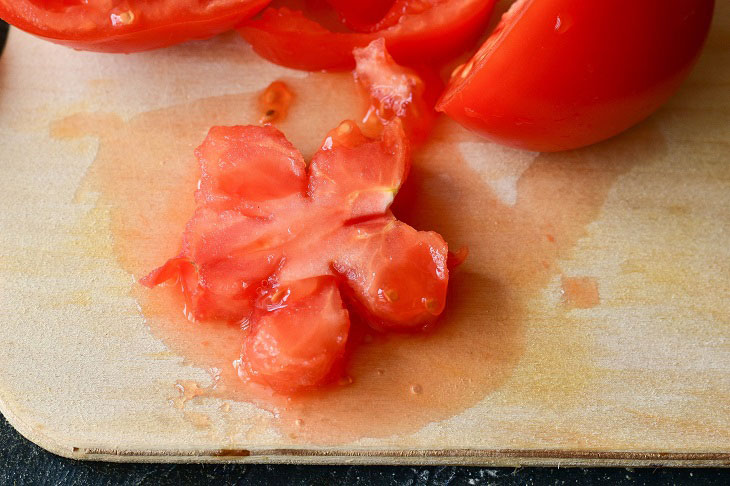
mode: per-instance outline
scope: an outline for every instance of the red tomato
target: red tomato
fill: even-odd
[[[346,121],[329,133],[321,149],[313,155],[309,170],[310,175],[307,193],[319,203],[332,207],[338,207],[345,219],[345,223],[370,217],[376,217],[385,214],[406,177],[410,166],[408,142],[405,138],[399,122],[388,124],[380,136],[380,140],[376,143],[364,136],[354,122]]]
[[[137,0],[117,1],[91,0],[0,0],[0,18],[25,31],[48,40],[78,49],[105,52],[133,52],[162,47],[193,39],[203,39],[231,29],[258,12],[268,4],[271,0],[225,0],[216,2],[191,0],[157,0],[153,2]]]
[[[343,353],[349,321],[341,306],[338,285],[344,289],[367,322],[380,329],[418,330],[434,322],[443,309],[448,284],[447,245],[437,233],[419,232],[396,220],[388,210],[409,169],[409,148],[398,117],[385,125],[378,139],[365,137],[354,122],[346,121],[330,132],[307,168],[301,155],[274,127],[213,127],[196,153],[201,165],[201,184],[196,194],[197,210],[185,229],[181,253],[140,281],[150,287],[169,280],[178,280],[185,295],[188,314],[193,318],[249,322],[251,331],[243,352],[245,372],[254,379],[287,393],[321,383]]]
[[[299,196],[306,189],[306,166],[301,155],[278,130],[270,127],[213,127],[205,141],[196,151],[201,168],[200,186],[196,193],[197,209],[192,219],[186,225],[181,254],[140,281],[145,285],[153,286],[174,278],[179,278],[186,298],[186,312],[191,318],[199,320],[219,319],[236,321],[245,318],[251,311],[261,281],[265,280],[277,269],[282,258],[281,250],[275,246],[268,247],[264,244],[243,246],[240,235],[263,233],[261,220],[273,210],[270,205],[293,195]]]
[[[337,12],[345,25],[356,31],[368,31],[385,17],[395,2],[394,0],[355,1],[349,0],[327,0],[327,3],[333,7]]]
[[[242,198],[249,201],[263,201],[281,198],[293,194],[302,192],[305,188],[306,163],[297,149],[286,139],[282,133],[270,127],[261,128],[249,126],[250,127],[212,127],[203,144],[194,151],[201,167],[200,187],[195,197],[199,201],[231,200],[236,201]]]
[[[363,121],[366,127],[373,133],[378,133],[382,126],[399,117],[407,134],[413,143],[420,143],[425,141],[436,119],[436,113],[433,108],[433,104],[429,105],[426,100],[426,84],[414,70],[398,66],[386,50],[384,39],[380,38],[372,42],[366,48],[357,48],[353,52],[356,63],[354,76],[359,85],[367,92],[371,102],[370,107]],[[443,87],[438,81],[432,81],[432,86]]]
[[[334,264],[335,271],[346,277],[350,296],[363,315],[369,318],[371,326],[381,330],[418,331],[433,324],[445,307],[448,279],[447,255],[449,250],[441,236],[433,232],[419,232],[407,225],[390,217],[386,217],[357,224],[359,244],[351,246]]]
[[[355,47],[364,47],[377,38],[384,37],[389,51],[398,62],[410,65],[438,61],[460,52],[480,36],[496,0],[411,0],[396,3],[400,10],[387,15],[387,25],[380,30],[368,33],[330,31],[318,23],[306,17],[304,13],[286,8],[271,8],[264,11],[261,17],[247,22],[239,31],[262,57],[281,65],[304,70],[349,69],[354,66],[352,52]]]
[[[456,71],[437,108],[467,127],[501,143],[538,151],[559,151],[587,145],[615,135],[647,117],[673,94],[687,75],[701,50],[710,25],[714,4],[714,0],[554,0],[548,1],[522,0],[514,4],[495,31],[471,60]]]
[[[316,277],[281,286],[268,292],[259,300],[257,312],[243,345],[240,373],[244,379],[249,379],[268,386],[281,393],[291,393],[328,382],[344,356],[349,330],[349,316],[343,305],[336,281],[331,277]]]

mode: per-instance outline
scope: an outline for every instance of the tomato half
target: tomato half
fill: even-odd
[[[115,1],[101,0],[0,0],[0,18],[25,31],[48,40],[83,50],[127,53],[163,47],[189,40],[207,38],[231,29],[258,12],[268,4],[271,0],[157,0],[153,2],[140,0]]]
[[[456,70],[437,108],[467,127],[501,143],[538,151],[559,151],[587,145],[615,135],[650,115],[676,91],[699,55],[710,26],[714,4],[714,0],[521,0],[514,4],[495,31],[471,60]]]
[[[239,31],[259,55],[273,62],[289,67],[306,70],[349,69],[354,66],[352,52],[355,47],[364,47],[374,40],[381,37],[385,39],[388,50],[397,62],[409,65],[435,62],[461,52],[479,37],[495,4],[495,0],[412,0],[396,2],[384,19],[386,23],[373,32],[334,32],[306,16],[302,11],[285,8],[268,8],[261,16],[246,23]]]

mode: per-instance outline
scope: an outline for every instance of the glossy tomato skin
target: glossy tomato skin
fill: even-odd
[[[328,4],[337,11],[343,23],[352,29],[358,31],[369,31],[385,16],[394,4],[395,0],[379,0],[363,1],[341,0],[327,0]]]
[[[103,23],[85,18],[83,12],[78,11],[65,13],[56,8],[45,8],[40,5],[44,2],[35,2],[31,0],[0,0],[0,18],[20,29],[46,40],[81,50],[114,53],[129,53],[165,47],[190,40],[204,39],[232,29],[264,8],[272,0],[231,0],[204,12],[191,12],[176,7],[176,2],[172,0],[160,2],[171,5],[167,11],[158,5],[154,15],[146,15],[148,9],[144,5],[133,7],[122,13],[108,12]],[[57,0],[48,4],[65,4]]]
[[[409,65],[431,63],[457,54],[467,48],[480,36],[497,0],[440,0],[422,13],[402,16],[395,25],[373,32],[333,32],[305,16],[302,12],[284,8],[268,8],[261,16],[244,24],[239,31],[259,55],[275,63],[292,68],[312,71],[352,69],[355,64],[352,53],[354,48],[366,46],[375,39],[384,38],[389,52],[398,63]]]
[[[473,59],[455,73],[437,108],[468,128],[500,143],[537,151],[560,151],[588,145],[616,135],[650,115],[676,91],[698,57],[710,26],[714,4],[714,0],[550,0],[523,0],[515,5]]]

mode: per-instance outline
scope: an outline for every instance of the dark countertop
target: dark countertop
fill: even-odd
[[[61,485],[178,485],[182,484],[251,485],[286,484],[291,486],[343,484],[352,485],[471,485],[567,485],[578,484],[601,485],[648,484],[682,484],[723,485],[730,484],[730,469],[677,469],[587,468],[566,469],[554,468],[516,468],[370,466],[212,465],[166,464],[122,464],[76,461],[55,456],[20,436],[0,414],[0,485],[44,484]],[[7,26],[0,20],[0,52],[4,43]]]

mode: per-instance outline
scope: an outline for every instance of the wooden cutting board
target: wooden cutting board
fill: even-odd
[[[468,245],[471,256],[453,275],[449,306],[440,328],[430,335],[392,338],[365,336],[340,386],[300,401],[250,396],[236,388],[231,358],[239,347],[237,329],[185,322],[171,289],[142,290],[135,280],[176,251],[183,222],[191,213],[196,174],[192,152],[211,125],[256,123],[256,95],[273,80],[284,79],[296,93],[291,113],[279,126],[308,157],[341,119],[360,116],[350,75],[308,75],[265,63],[234,35],[131,56],[72,52],[12,29],[0,65],[0,147],[3,189],[0,193],[0,410],[23,435],[55,453],[74,458],[125,461],[198,461],[356,463],[730,465],[730,116],[730,4],[719,2],[711,36],[698,66],[678,94],[652,118],[613,140],[583,150],[547,155],[507,149],[484,141],[441,119],[429,144],[415,155],[414,170],[396,214],[419,228],[439,230],[454,248]]]

